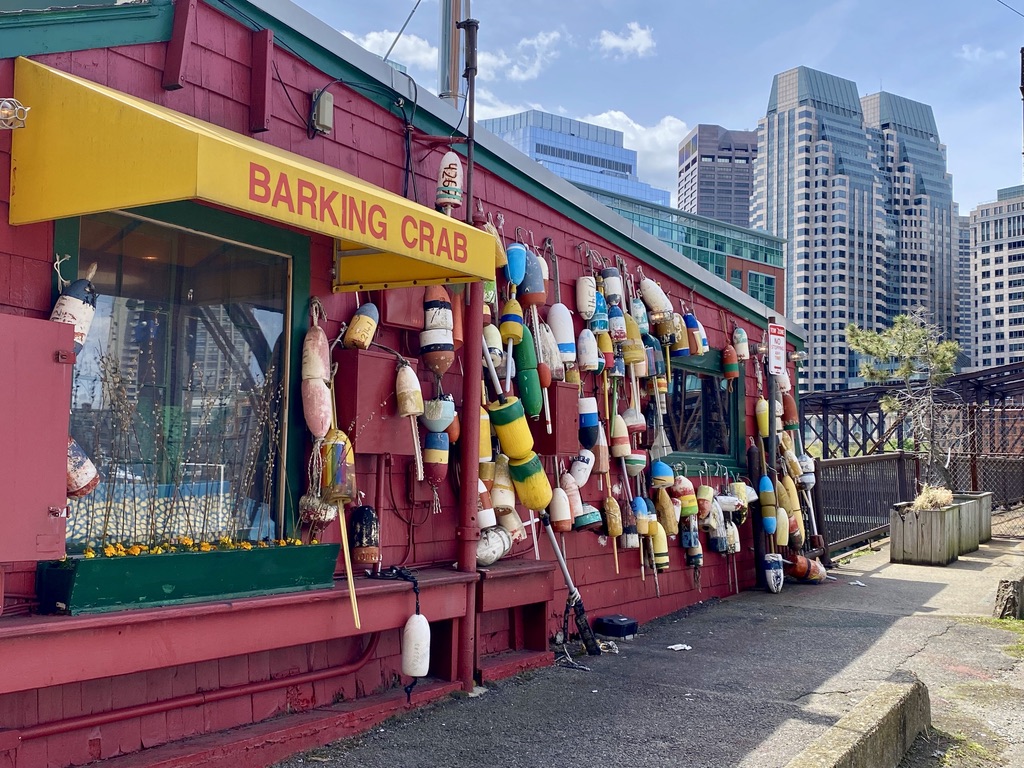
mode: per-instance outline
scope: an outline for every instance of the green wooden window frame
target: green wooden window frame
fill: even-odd
[[[310,237],[193,202],[177,202],[129,209],[125,212],[177,227],[259,248],[278,252],[289,258],[291,274],[290,315],[290,350],[287,388],[288,396],[287,409],[283,416],[287,427],[284,448],[284,504],[278,515],[284,522],[287,535],[292,535],[298,511],[298,501],[304,481],[302,475],[305,451],[305,422],[302,414],[299,381],[302,342],[309,325],[308,305],[310,294]],[[76,217],[54,221],[54,248],[59,257],[71,257],[61,267],[62,276],[72,279],[78,274],[81,219]],[[54,300],[59,293],[55,273],[53,286]]]

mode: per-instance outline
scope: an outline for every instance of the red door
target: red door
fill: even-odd
[[[72,325],[5,314],[0,314],[0,562],[30,561],[60,559],[65,554],[65,520],[60,514],[67,504],[66,490],[67,446],[74,342]]]

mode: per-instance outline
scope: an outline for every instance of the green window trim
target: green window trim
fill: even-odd
[[[310,238],[304,235],[193,202],[179,202],[130,209],[125,212],[177,227],[259,248],[278,252],[289,257],[291,274],[289,361],[289,379],[287,383],[288,405],[283,417],[285,435],[283,508],[278,511],[278,520],[285,523],[278,531],[286,531],[289,537],[298,518],[298,501],[305,484],[303,476],[306,434],[299,387],[302,343],[309,324],[308,304],[311,290],[310,269]],[[73,279],[78,272],[81,220],[76,217],[54,221],[54,244],[57,255],[71,257],[60,269],[64,279]],[[55,273],[53,287],[55,300],[58,294]]]

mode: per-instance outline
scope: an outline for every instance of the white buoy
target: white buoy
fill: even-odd
[[[576,285],[576,311],[583,319],[588,321],[594,316],[596,308],[596,279],[592,276],[587,275],[578,278]]]
[[[490,492],[488,491],[484,481],[478,478],[478,511],[477,518],[478,526],[482,529],[489,528],[497,525],[497,520]]]
[[[733,330],[732,342],[736,352],[738,361],[747,361],[750,357],[748,337],[743,328],[738,326]]]
[[[556,341],[560,358],[563,363],[570,364],[576,362],[577,357],[576,342],[576,335],[574,331],[571,313],[564,304],[556,303],[549,308],[547,322],[550,327]]]
[[[578,366],[584,372],[599,370],[599,356],[597,340],[592,331],[588,328],[584,328],[580,333],[577,340],[577,347],[576,351]]]
[[[577,456],[573,457],[569,472],[576,482],[578,488],[583,488],[588,481],[595,466],[595,454],[590,450],[583,448]]]
[[[402,646],[402,674],[411,677],[423,677],[428,674],[430,657],[430,626],[426,618],[421,614],[417,613],[409,617],[403,629]]]
[[[461,207],[463,202],[464,172],[460,156],[453,151],[447,151],[443,157],[439,169],[435,201],[436,206],[450,208]]]
[[[650,323],[661,323],[670,320],[673,314],[673,306],[664,291],[654,280],[644,277],[640,283],[641,296],[649,311],[648,318]]]

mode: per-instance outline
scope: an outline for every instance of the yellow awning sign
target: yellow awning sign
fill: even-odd
[[[335,292],[494,279],[496,241],[490,234],[367,183],[351,175],[265,143],[20,57],[15,68],[15,97],[32,107],[32,120],[13,134],[10,223],[23,224],[182,200],[201,200],[330,237],[335,240]]]

